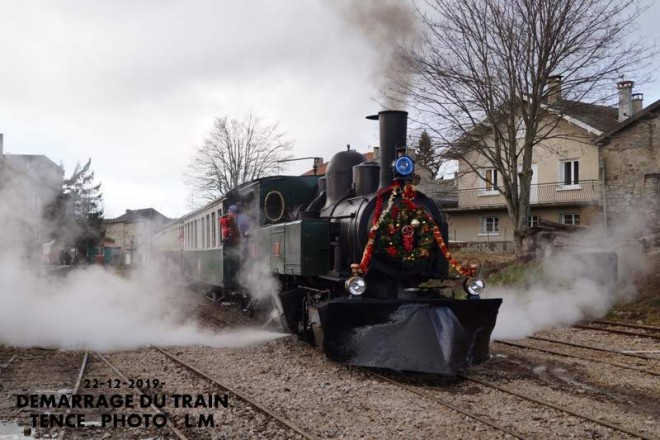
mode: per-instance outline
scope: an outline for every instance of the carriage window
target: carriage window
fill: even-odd
[[[211,246],[211,233],[210,235],[211,230],[210,223],[210,215],[206,215],[205,221],[206,231],[206,248],[210,248]]]
[[[193,248],[196,249],[198,249],[198,220],[194,220],[193,224],[194,244]]]
[[[215,248],[216,246],[217,234],[216,229],[217,231],[216,222],[216,215],[214,211],[211,215],[211,239],[212,239],[211,243],[211,247]]]

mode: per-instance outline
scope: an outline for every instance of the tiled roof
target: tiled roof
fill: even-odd
[[[171,220],[154,209],[152,208],[145,208],[147,209],[130,210],[126,210],[126,213],[116,218],[112,219],[106,220],[106,223],[127,223],[134,222],[140,220],[148,220],[160,222],[164,223]]]
[[[562,110],[565,114],[582,122],[602,132],[609,130],[618,124],[618,109],[613,107],[587,103],[576,101],[562,100],[561,103]]]
[[[44,155],[7,154],[4,154],[5,163],[15,170],[23,173],[30,174],[39,175],[45,172],[57,174],[61,176],[63,172],[62,168],[55,163],[50,159]]]

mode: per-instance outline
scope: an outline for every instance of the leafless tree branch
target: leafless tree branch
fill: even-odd
[[[556,128],[568,106],[580,102],[602,103],[606,100],[615,81],[622,76],[637,78],[647,70],[652,52],[646,43],[630,39],[635,21],[642,11],[638,0],[426,0],[426,8],[417,8],[426,32],[421,43],[406,50],[411,66],[411,81],[397,85],[406,90],[410,102],[423,114],[427,130],[442,142],[446,157],[460,159],[484,180],[483,165],[469,163],[466,158],[480,158],[499,172],[501,192],[507,201],[508,215],[514,225],[514,239],[517,252],[521,250],[528,217],[533,148],[538,145],[547,149],[547,140],[558,134]],[[561,99],[553,103],[548,101],[550,78],[554,75],[562,75]]]
[[[277,173],[279,160],[290,158],[291,142],[279,129],[278,124],[266,124],[257,117],[251,114],[240,121],[221,117],[216,119],[213,128],[201,147],[199,147],[189,166],[186,181],[192,188],[194,195],[191,203],[196,204],[211,201],[242,183]]]

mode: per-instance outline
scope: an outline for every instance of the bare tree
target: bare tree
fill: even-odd
[[[405,85],[412,103],[425,117],[426,125],[444,147],[448,157],[458,158],[483,180],[487,179],[482,165],[496,169],[499,176],[498,189],[506,200],[509,218],[514,226],[514,243],[516,254],[520,256],[529,214],[533,148],[557,133],[553,129],[568,106],[606,99],[616,78],[640,73],[651,55],[647,45],[629,39],[634,22],[641,12],[637,0],[428,0],[427,5],[420,13],[426,32],[423,42],[408,53],[413,71],[412,81]],[[549,103],[554,75],[562,76],[562,99]]]
[[[230,120],[226,117],[217,118],[203,146],[198,149],[189,167],[188,182],[193,188],[193,203],[212,200],[245,182],[275,173],[278,169],[278,161],[289,157],[292,144],[278,129],[278,124],[266,124],[253,115],[248,115],[242,121]]]

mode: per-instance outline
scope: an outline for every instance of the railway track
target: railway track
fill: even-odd
[[[561,413],[566,414],[616,432],[645,440],[658,440],[658,438],[633,430],[624,427],[609,421],[595,418],[585,414],[545,400],[538,399],[520,392],[503,387],[489,381],[472,376],[460,374],[459,377],[465,381],[472,382],[508,395],[523,401],[530,402],[537,406],[548,408]],[[528,434],[503,426],[499,423],[488,419],[477,414],[473,411],[469,411],[458,405],[442,399],[433,393],[434,385],[411,385],[376,372],[366,369],[359,369],[367,374],[392,384],[404,390],[424,397],[461,414],[517,439],[537,438],[536,433]],[[446,385],[442,385],[442,391],[447,391]],[[515,422],[508,420],[510,424]]]
[[[76,396],[79,392],[80,386],[86,370],[88,362],[89,356],[89,352],[85,350],[83,357],[81,366],[73,389],[71,394]],[[66,436],[66,425],[60,433],[57,440],[64,440]],[[71,413],[70,408],[66,412],[66,417]]]
[[[660,340],[660,327],[638,325],[619,323],[597,320],[592,320],[582,324],[573,325],[574,327],[579,329],[599,331],[630,336]]]
[[[504,340],[496,340],[493,342],[500,344],[523,349],[537,351],[558,356],[584,360],[586,361],[599,363],[614,366],[620,368],[643,373],[655,376],[660,376],[660,372],[658,372],[642,368],[639,368],[628,365],[597,358],[580,356],[576,355],[549,349],[531,346]]]
[[[89,360],[92,354],[101,361],[126,383],[130,380],[113,364],[104,356],[101,353],[85,351],[82,362],[75,385],[72,391],[72,395],[77,395],[80,390],[81,383],[89,364]],[[180,440],[188,440],[187,436],[181,432],[167,416],[165,416],[167,425],[175,436]],[[59,432],[58,440],[66,440],[68,432],[66,426]],[[150,409],[156,414],[164,414],[151,404]],[[145,394],[139,388],[134,389],[141,394]],[[71,411],[70,409],[65,412],[67,417]]]
[[[0,365],[0,373],[1,371],[8,368],[17,356],[18,355],[13,355],[12,357],[8,359],[5,363],[1,364]]]
[[[541,405],[590,422],[610,429],[622,433],[645,440],[658,440],[658,437],[653,437],[637,431],[631,430],[611,422],[604,420],[591,417],[583,413],[569,409],[565,405],[561,406],[544,400],[538,399],[515,390],[506,388],[486,380],[469,375],[459,374],[459,376],[465,380],[480,384],[487,387],[515,396],[521,399]]]
[[[511,436],[516,439],[525,440],[528,438],[523,435],[486,419],[472,412],[462,409],[455,405],[429,393],[410,386],[370,370],[360,368],[361,371],[371,376],[390,383],[406,391],[422,396],[447,408],[472,419]]]
[[[249,398],[232,387],[219,381],[200,370],[173,354],[160,348],[154,347],[155,350],[161,353],[188,371],[235,396],[242,401],[246,403],[268,417],[276,421],[287,429],[291,430],[304,439],[317,440],[316,436],[304,430],[290,421],[280,416],[252,399]]]
[[[528,336],[527,339],[549,342],[562,345],[578,348],[619,355],[633,358],[637,358],[651,361],[655,360],[654,358],[641,354],[627,352],[623,351],[608,349],[581,344],[564,341],[559,340],[550,338],[534,336]]]
[[[188,437],[180,430],[175,425],[171,417],[165,414],[153,405],[150,405],[150,409],[156,414],[161,414],[165,415],[166,423],[172,432],[178,439],[183,440],[188,440]],[[99,353],[94,354],[111,369],[112,369],[114,373],[118,375],[125,383],[129,383],[129,378],[112,363],[105,357]],[[145,395],[144,391],[139,388],[135,388],[141,395]]]

